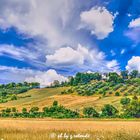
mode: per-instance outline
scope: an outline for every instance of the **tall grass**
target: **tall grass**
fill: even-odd
[[[34,129],[27,130],[29,129],[23,130],[8,128],[6,128],[2,129],[1,127],[0,132],[0,139],[5,140],[59,140],[70,140],[70,136],[69,138],[63,138],[65,137],[59,138],[58,137],[62,132],[62,134],[66,133],[67,136],[73,135],[72,136],[79,134],[86,135],[84,134],[89,134],[89,137],[85,138],[84,140],[118,140],[140,140],[140,131],[126,131],[122,129],[123,130],[115,131],[103,131],[105,130],[97,131],[88,131],[84,132],[80,131],[71,131],[65,130],[61,131],[55,130],[56,129],[50,131],[49,129],[48,131],[42,130],[37,130],[37,131]],[[83,140],[83,138],[72,138],[72,140]]]
[[[0,119],[0,140],[57,140],[109,140],[140,140],[140,121],[131,121],[133,120],[128,121],[116,120],[118,121],[110,120],[72,120],[44,119]],[[86,134],[90,136],[84,139],[80,138],[74,138],[70,139],[70,135],[74,136],[73,137],[78,135],[79,134],[85,136]],[[59,135],[62,134],[62,138],[57,139]],[[67,139],[64,136],[65,132],[68,137]]]

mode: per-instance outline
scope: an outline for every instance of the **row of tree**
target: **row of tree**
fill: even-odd
[[[27,110],[27,108],[23,108],[21,112],[18,112],[18,111],[15,107],[11,108],[7,108],[2,110],[0,114],[0,117],[11,117],[18,118],[16,117],[29,118],[41,118],[45,117],[60,118],[79,118],[79,113],[75,111],[73,111],[64,107],[65,106],[58,105],[58,102],[56,101],[54,101],[52,106],[50,107],[44,107],[41,112],[39,109],[39,107],[32,107],[31,109]]]
[[[125,97],[120,100],[121,106],[122,104],[122,109],[121,111],[117,110],[118,109],[113,106],[109,104],[104,105],[104,106],[101,111],[101,113],[97,112],[93,107],[90,107],[84,108],[83,113],[86,117],[91,118],[97,118],[101,117],[110,118],[140,118],[140,101],[138,97],[136,96],[135,95],[132,99]]]
[[[28,110],[25,108],[23,108],[21,112],[18,112],[16,108],[15,107],[11,108],[7,108],[2,110],[0,114],[0,117],[13,117],[32,118],[40,118],[44,117],[63,118],[77,118],[81,117],[92,118],[139,118],[140,116],[140,101],[138,97],[136,96],[135,95],[132,99],[125,97],[120,100],[120,102],[122,106],[122,110],[120,111],[112,105],[108,104],[104,105],[100,112],[98,112],[95,108],[91,107],[85,107],[83,110],[83,115],[80,115],[80,113],[76,111],[73,111],[64,107],[65,106],[58,105],[58,101],[54,101],[52,106],[50,107],[44,107],[41,112],[38,107],[33,107],[29,110]]]
[[[70,76],[68,81],[60,83],[58,80],[55,80],[53,84],[52,83],[51,87],[68,86],[76,86],[80,84],[86,84],[93,80],[97,80],[99,81],[104,80],[110,82],[119,83],[123,83],[128,80],[130,79],[139,78],[140,78],[140,73],[136,70],[132,70],[134,71],[128,72],[126,69],[125,71],[121,71],[120,74],[116,73],[117,72],[104,73],[104,74],[96,72],[94,73],[82,73],[78,72],[75,76]]]
[[[12,83],[5,84],[1,84],[0,87],[0,89],[5,88],[3,89],[17,88],[22,87],[26,87],[39,88],[40,87],[40,83],[35,82],[29,83],[25,82],[21,83],[16,83],[12,82]]]

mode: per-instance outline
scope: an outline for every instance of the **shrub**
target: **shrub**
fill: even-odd
[[[115,117],[117,115],[118,111],[115,107],[109,104],[108,104],[104,105],[104,107],[102,108],[102,112],[101,116],[106,117]]]
[[[122,105],[126,105],[130,103],[131,99],[130,101],[130,98],[124,97],[126,98],[122,98],[120,101],[120,102]]]
[[[120,96],[120,94],[121,93],[117,92],[116,91],[115,96]]]
[[[54,101],[53,104],[53,106],[58,106],[58,101]]]
[[[11,100],[17,100],[17,96],[15,94],[11,96]]]
[[[99,114],[94,108],[90,107],[86,107],[85,109],[84,107],[83,114],[87,117],[99,117]]]

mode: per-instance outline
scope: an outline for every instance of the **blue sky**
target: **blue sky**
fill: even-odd
[[[0,0],[0,83],[15,82],[20,82],[24,81],[33,82],[31,81],[39,82],[43,85],[49,85],[54,80],[65,81],[67,76],[72,75],[78,72],[88,72],[86,71],[95,72],[95,71],[104,72],[126,70],[130,71],[134,69],[140,71],[140,38],[139,40],[140,32],[140,0],[83,0],[81,3],[81,0],[44,0],[40,1],[36,0],[13,0],[15,1],[7,0]]]

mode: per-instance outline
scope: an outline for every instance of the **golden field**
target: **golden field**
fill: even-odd
[[[84,136],[87,134],[88,138],[87,136],[85,139],[90,140],[140,140],[140,122],[138,121],[124,121],[120,120],[116,121],[110,120],[67,120],[47,119],[1,119],[0,122],[0,139],[5,140],[57,140],[59,135],[61,134],[65,134],[65,132],[67,136],[76,136],[76,135],[80,134]],[[77,138],[73,138],[71,139],[77,140],[81,140],[83,139],[79,137]],[[65,140],[66,138],[62,137],[58,139]],[[69,139],[70,139],[70,137],[66,137]]]
[[[102,120],[96,119],[98,120],[92,119],[76,119],[72,120],[68,119],[59,120],[55,119],[47,119],[49,118],[41,119],[10,119],[0,118],[0,140],[57,140],[58,136],[66,134],[69,138],[59,138],[59,140],[70,140],[70,135],[71,136],[76,136],[80,134],[84,136],[87,134],[89,137],[85,138],[85,140],[140,140],[140,121],[138,120]],[[119,109],[120,107],[120,100],[122,96],[117,97],[115,96],[110,96],[99,99],[100,95],[88,96],[79,96],[75,93],[73,94],[61,95],[61,91],[67,88],[66,87],[62,88],[51,88],[37,89],[33,89],[23,94],[18,94],[19,100],[9,101],[6,103],[0,103],[0,110],[4,108],[11,107],[16,107],[20,111],[23,107],[30,108],[36,106],[38,106],[41,110],[44,106],[48,106],[52,105],[53,101],[56,100],[62,105],[73,110],[77,109],[82,111],[83,107],[89,106],[93,106],[97,109],[101,110],[100,109],[103,105],[108,103],[113,105]],[[71,140],[84,140],[78,137],[79,138],[72,138]]]
[[[18,96],[19,98],[18,100],[10,101],[6,102],[8,103],[1,103],[0,106],[0,110],[6,107],[15,107],[19,110],[20,110],[24,107],[28,108],[32,107],[37,106],[40,108],[42,108],[45,106],[51,106],[54,100],[57,100],[59,103],[60,104],[68,108],[76,110],[77,109],[82,111],[83,107],[89,106],[93,106],[97,109],[100,109],[105,103],[111,104],[118,108],[120,108],[120,98],[121,100],[122,96],[117,97],[115,96],[109,96],[104,98],[100,98],[99,99],[100,95],[88,96],[80,96],[76,94],[73,94],[61,95],[61,91],[68,88],[69,87],[62,87],[60,88],[52,88],[34,89],[30,90],[27,92],[23,94],[19,94]],[[30,94],[30,98],[29,96]],[[24,97],[26,98],[23,98]]]

